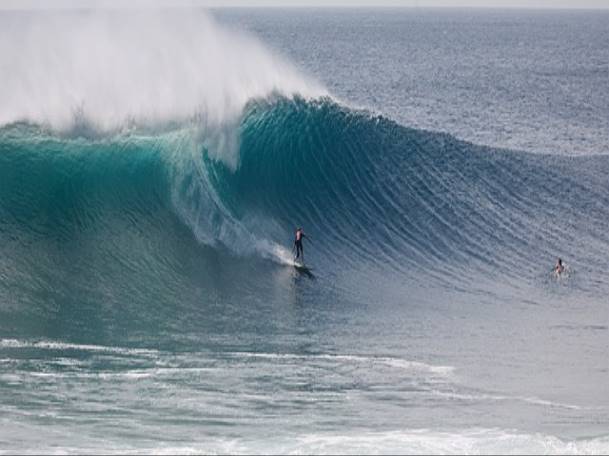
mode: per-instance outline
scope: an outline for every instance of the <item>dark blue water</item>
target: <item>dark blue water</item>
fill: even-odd
[[[594,12],[403,10],[267,10],[216,10],[216,21],[201,13],[1,13],[0,24],[20,40],[1,40],[4,68],[11,68],[0,97],[0,285],[0,452],[449,453],[603,453],[609,446],[609,327],[607,266],[609,205],[607,97],[609,14]],[[292,267],[291,244],[295,226],[304,226],[307,274]],[[568,271],[559,278],[549,273],[558,255],[566,261]]]
[[[483,144],[539,153],[564,154],[596,154],[609,152],[607,111],[609,104],[606,79],[609,69],[609,37],[607,33],[608,12],[604,11],[457,9],[327,9],[307,10],[291,14],[281,10],[221,10],[216,13],[223,21],[251,31],[286,55],[301,68],[325,83],[334,95],[355,104],[375,109],[408,126],[452,133],[460,138]]]

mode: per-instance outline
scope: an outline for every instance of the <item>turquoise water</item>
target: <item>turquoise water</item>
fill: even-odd
[[[21,40],[1,40],[5,66],[14,70],[3,78],[0,138],[0,452],[407,453],[602,453],[609,448],[607,260],[609,203],[606,97],[608,14],[595,13],[386,10],[224,10],[207,13],[1,13],[2,29]],[[294,227],[304,226],[306,261],[313,275],[299,273],[290,263]],[[558,255],[568,264],[568,274],[558,279],[549,273]]]

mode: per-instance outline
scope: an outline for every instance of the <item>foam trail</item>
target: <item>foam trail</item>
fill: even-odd
[[[148,355],[157,353],[156,350],[137,348],[132,348],[116,347],[87,344],[77,344],[46,340],[32,341],[6,338],[0,340],[0,348],[8,348],[19,349],[30,348],[52,350],[73,350],[95,352],[102,352],[126,354]]]

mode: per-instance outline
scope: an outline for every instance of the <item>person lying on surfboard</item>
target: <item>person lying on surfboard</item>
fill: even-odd
[[[554,272],[557,276],[561,274],[565,271],[565,268],[561,259],[562,258],[558,258],[556,266],[554,268]]]
[[[299,259],[298,258],[302,257],[302,261],[304,262],[304,258],[303,243],[302,245],[303,238],[308,237],[304,234],[303,229],[299,227],[296,231],[295,236],[294,247],[296,250],[296,255],[294,259],[295,260]]]

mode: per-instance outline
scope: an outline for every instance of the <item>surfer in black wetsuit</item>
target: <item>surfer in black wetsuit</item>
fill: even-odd
[[[294,248],[296,249],[296,253],[295,260],[301,257],[304,262],[304,257],[303,246],[302,242],[303,240],[306,236],[303,231],[302,228],[297,228],[295,235]]]

